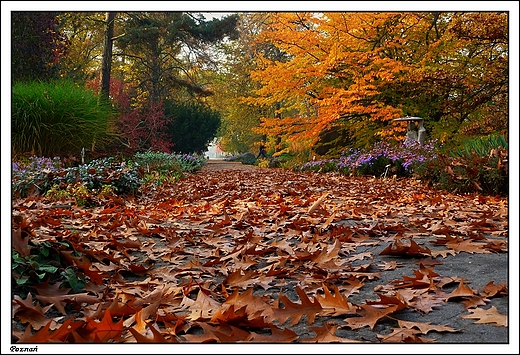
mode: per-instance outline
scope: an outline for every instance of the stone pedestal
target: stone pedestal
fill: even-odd
[[[392,121],[399,122],[408,122],[407,133],[407,139],[411,139],[417,141],[421,144],[424,144],[425,140],[426,131],[423,124],[425,119],[418,117],[404,117],[402,118],[395,119]]]

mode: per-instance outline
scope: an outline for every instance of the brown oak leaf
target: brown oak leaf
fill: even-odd
[[[392,333],[383,336],[378,334],[377,338],[381,339],[382,342],[387,343],[432,343],[436,340],[417,336],[422,333],[418,330],[406,328],[392,328]]]
[[[315,301],[311,301],[302,289],[296,286],[296,290],[301,300],[301,304],[295,303],[290,300],[284,295],[280,295],[273,309],[273,313],[272,318],[278,321],[280,325],[284,324],[291,317],[290,326],[296,325],[300,320],[303,315],[307,315],[308,324],[312,324],[316,316],[322,309],[320,303],[313,297]],[[283,308],[278,307],[280,300],[283,304]]]
[[[411,256],[416,256],[431,255],[431,251],[426,247],[422,247],[417,244],[414,240],[405,238],[400,238],[395,240],[395,241],[382,251],[381,250],[380,255],[388,255]]]
[[[361,310],[356,313],[361,317],[346,318],[347,326],[354,330],[367,326],[373,329],[376,323],[381,319],[388,315],[393,313],[397,310],[398,306],[396,305],[385,306],[377,305],[361,305]]]
[[[115,323],[113,322],[112,317],[109,310],[107,309],[104,314],[103,319],[99,322],[89,317],[86,317],[87,321],[86,329],[89,333],[89,337],[92,341],[97,342],[106,342],[116,340],[121,336],[123,329],[123,319],[121,318],[119,322]]]
[[[263,334],[265,333],[260,334],[255,332],[251,332],[251,337],[249,341],[257,343],[289,343],[294,341],[299,338],[297,334],[293,331],[287,328],[282,330],[275,326],[269,326],[270,332],[272,334]]]
[[[321,313],[324,315],[335,316],[347,314],[355,314],[356,310],[354,306],[348,302],[346,298],[342,296],[337,286],[333,285],[334,294],[332,294],[327,286],[323,283],[324,296],[319,295],[315,296],[323,309]]]
[[[437,325],[429,323],[419,322],[415,322],[400,320],[398,320],[398,323],[401,328],[406,328],[410,329],[415,328],[419,329],[422,334],[426,334],[431,331],[442,332],[457,332],[461,331],[446,325]]]
[[[482,324],[491,324],[495,326],[501,326],[508,327],[508,316],[499,313],[495,306],[493,306],[488,310],[481,308],[471,309],[469,310],[470,314],[462,315],[461,314],[461,318],[470,319],[479,319],[473,323]]]
[[[335,325],[327,323],[325,323],[319,327],[309,327],[310,330],[316,333],[315,337],[300,340],[301,343],[357,343],[361,341],[359,341],[350,339],[336,336],[335,333],[339,327]]]
[[[13,301],[13,317],[16,316],[20,319],[22,323],[30,323],[33,328],[37,330],[46,325],[50,320],[45,314],[53,305],[51,304],[43,308],[36,302],[35,304],[33,301],[32,295],[33,294],[29,293],[24,301],[19,295],[15,295]]]
[[[462,297],[472,297],[477,293],[470,288],[470,287],[465,284],[464,285],[464,280],[460,280],[459,285],[454,291],[447,295],[446,300],[447,301],[453,298]]]

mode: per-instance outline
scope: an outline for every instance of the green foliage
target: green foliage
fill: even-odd
[[[113,196],[116,194],[116,189],[114,186],[107,184],[109,185],[102,185],[101,190],[100,188],[99,195],[100,197]]]
[[[86,281],[85,276],[81,273],[77,273],[76,268],[68,267],[61,272],[61,276],[64,278],[62,285],[67,288],[71,288],[73,293],[78,293],[84,289]]]
[[[506,139],[503,135],[492,135],[488,136],[478,137],[466,141],[460,146],[449,151],[449,156],[429,168],[437,172],[438,178],[432,177],[431,181],[435,182],[439,186],[446,189],[463,192],[482,192],[488,194],[493,194],[507,196],[509,189],[508,152],[508,143]]]
[[[206,158],[185,154],[171,154],[163,152],[146,151],[142,153],[136,153],[134,156],[134,161],[144,173],[143,178],[144,183],[152,182],[156,184],[170,183],[174,182],[183,177],[185,172],[193,172],[200,169],[206,162]]]
[[[338,155],[347,148],[350,143],[348,138],[349,136],[348,127],[346,123],[334,125],[330,128],[321,132],[320,131],[319,139],[316,144],[312,148],[315,153],[321,156],[331,156]]]
[[[175,157],[180,166],[182,171],[189,172],[194,172],[198,170],[207,163],[207,159],[204,156],[200,155],[180,154],[176,154]]]
[[[506,137],[491,136],[478,138],[466,141],[459,149],[443,152],[445,148],[432,141],[422,145],[414,141],[407,140],[400,145],[392,145],[382,142],[378,142],[369,150],[348,150],[338,159],[313,160],[301,165],[299,169],[305,171],[324,172],[335,171],[345,174],[368,175],[383,177],[393,175],[404,177],[410,177],[414,176],[440,189],[456,192],[467,193],[480,193],[507,196],[509,188],[508,154]]]
[[[392,160],[387,157],[383,156],[379,156],[367,163],[360,166],[356,171],[356,175],[362,175],[381,176],[384,174],[387,167],[392,165]]]
[[[383,141],[377,142],[369,149],[350,149],[345,151],[339,159],[319,160],[314,160],[301,165],[301,170],[310,170],[314,171],[325,172],[334,170],[344,174],[368,175],[377,176],[385,176],[389,174],[406,177],[410,176],[414,169],[416,164],[421,163],[435,159],[436,153],[436,149],[435,140],[422,145],[416,141],[412,140],[406,140],[400,144],[392,144]]]
[[[50,199],[56,201],[62,201],[68,199],[74,199],[78,206],[85,206],[88,200],[92,197],[89,191],[86,186],[81,183],[77,183],[73,185],[67,185],[63,188],[56,184],[51,187],[46,193],[45,196]]]
[[[61,189],[59,185],[55,184],[45,193],[45,196],[50,199],[56,201],[62,201],[71,198],[70,192],[65,189]]]
[[[215,94],[209,98],[212,106],[222,114],[222,121],[217,133],[222,149],[226,152],[237,154],[255,150],[256,143],[263,140],[264,136],[254,131],[261,124],[260,117],[266,116],[266,109],[244,103],[238,98],[243,95],[252,90],[255,84],[251,80],[247,69],[248,63],[247,55],[237,48],[237,43],[231,43],[223,49],[227,54],[227,60],[223,64],[227,69],[211,78],[215,89]]]
[[[486,194],[507,196],[509,192],[508,150],[500,146],[492,149],[488,155],[479,155],[473,150],[468,151],[462,150],[463,154],[459,156],[444,154],[439,154],[435,160],[420,164],[415,167],[415,172],[418,177],[428,182],[432,185],[438,188],[450,191],[465,193],[472,193],[476,192]],[[475,143],[469,143],[470,146]]]
[[[206,151],[213,138],[215,137],[221,121],[220,114],[203,104],[193,102],[189,103],[176,103],[168,100],[165,104],[165,114],[169,121],[168,128],[168,136],[174,144],[173,149],[175,152],[184,154],[197,153],[201,154]]]
[[[29,240],[30,251],[29,255],[23,256],[16,250],[12,249],[12,276],[15,283],[16,287],[27,287],[40,284],[47,281],[53,282],[63,280],[65,286],[70,286],[76,293],[85,286],[85,280],[84,275],[77,273],[75,269],[68,265],[65,259],[61,257],[60,250],[70,250],[71,246],[68,242],[58,242],[44,241],[40,243],[33,243]]]
[[[38,194],[45,194],[56,185],[59,189],[63,189],[69,185],[77,190],[67,190],[70,196],[80,197],[79,202],[88,202],[82,199],[84,189],[91,191],[100,189],[106,185],[111,185],[119,195],[132,194],[137,192],[142,183],[141,174],[137,167],[129,167],[126,162],[117,160],[113,157],[93,160],[87,164],[75,167],[63,168],[25,173],[22,166],[17,168],[20,172],[16,175],[13,174],[12,185],[13,196],[26,197],[29,192],[34,191]]]
[[[209,43],[216,43],[228,36],[235,36],[234,28],[239,16],[235,15],[209,21],[194,18],[194,14],[183,12],[166,12],[162,11],[152,12],[119,12],[115,31],[126,35],[118,37],[117,46],[123,53],[131,58],[139,58],[139,60],[132,60],[125,64],[124,73],[126,82],[131,72],[131,80],[139,85],[139,90],[153,102],[158,102],[168,98],[184,94],[191,96],[206,96],[210,94],[208,90],[197,83],[196,79],[199,71],[195,67],[203,67],[211,56],[209,52]],[[192,153],[196,151],[180,151]],[[193,65],[195,58],[197,65]]]
[[[262,140],[262,135],[261,135],[252,130],[260,124],[259,116],[261,114],[255,115],[252,108],[244,108],[245,105],[240,106],[240,103],[235,103],[232,107],[228,107],[223,115],[221,124],[217,133],[223,150],[232,153],[243,153],[254,149],[256,143]]]
[[[83,147],[93,150],[98,148],[102,148],[105,143],[109,142],[113,134],[112,129],[113,112],[110,106],[98,103],[98,97],[91,91],[82,88],[71,82],[62,80],[49,83],[40,82],[18,83],[13,86],[12,93],[12,147],[15,154],[20,153],[33,152],[40,156],[48,156],[74,154],[78,154]]]
[[[180,171],[181,168],[178,161],[175,156],[175,155],[163,152],[156,152],[151,150],[141,153],[139,152],[134,155],[134,161],[139,165],[147,170],[148,173],[151,170],[168,171],[173,170]]]
[[[137,165],[140,166],[143,172],[143,181],[145,184],[149,183],[153,183],[157,185],[177,181],[182,175],[182,170],[177,160],[174,155],[163,152],[146,151],[142,153],[136,153],[134,156],[134,160]]]
[[[91,206],[94,197],[102,197],[113,194],[128,195],[137,193],[142,184],[151,181],[158,183],[174,182],[181,178],[185,172],[193,172],[199,169],[208,161],[203,157],[184,154],[170,154],[162,152],[147,151],[143,153],[136,153],[132,159],[125,161],[121,158],[110,157],[93,160],[87,164],[81,165],[76,167],[62,168],[58,158],[54,159],[31,157],[25,165],[20,162],[13,162],[12,187],[13,197],[25,197],[30,194],[43,195],[50,199],[57,201],[67,199],[74,199],[79,206]]]
[[[270,167],[270,160],[266,158],[261,158],[257,160],[255,164],[256,165],[263,168],[267,168]]]
[[[322,173],[333,171],[335,171],[338,169],[337,162],[336,160],[332,159],[329,160],[320,160],[313,162],[308,163],[304,166],[306,167],[302,170],[311,171]]]
[[[241,154],[232,156],[225,158],[226,161],[241,162],[242,164],[251,165],[255,165],[255,164],[257,160],[254,154],[249,152],[248,152]]]
[[[457,157],[464,157],[471,156],[474,152],[478,157],[483,157],[487,156],[491,153],[493,149],[501,148],[508,149],[508,143],[504,135],[489,135],[491,136],[478,137],[464,142],[463,146],[455,148],[451,153],[452,156]]]

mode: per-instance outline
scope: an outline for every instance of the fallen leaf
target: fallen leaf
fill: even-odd
[[[18,295],[15,295],[12,302],[13,306],[17,305],[21,307],[13,307],[13,317],[17,316],[21,321],[23,323],[27,323],[31,324],[36,331],[49,323],[49,318],[45,314],[53,305],[51,304],[46,307],[42,308],[39,304],[33,302],[32,294],[30,292],[25,300],[21,299]]]
[[[504,295],[504,296],[508,294],[507,285],[505,282],[498,285],[495,285],[493,281],[491,281],[483,287],[483,292],[481,292],[481,295],[485,296],[490,298],[495,296]]]
[[[320,198],[314,202],[312,206],[308,209],[307,213],[310,214],[312,214],[321,204],[327,197],[329,194],[330,193],[326,192]]]
[[[249,341],[256,343],[291,343],[299,338],[297,334],[293,331],[287,328],[280,330],[279,328],[274,326],[269,327],[270,334],[262,334],[254,332],[251,332],[251,337]]]
[[[463,280],[460,280],[459,285],[454,291],[447,295],[446,300],[447,301],[448,301],[453,298],[464,297],[472,297],[477,293],[470,288],[470,287],[465,284],[464,284]]]
[[[382,261],[382,263],[378,264],[378,265],[382,271],[385,271],[394,270],[400,265],[402,265],[402,263],[398,263],[397,261],[392,261],[388,262]]]
[[[221,304],[210,297],[200,288],[196,300],[189,307],[190,314],[187,318],[194,321],[206,319],[207,320],[211,319],[214,314]]]
[[[381,339],[382,342],[387,343],[432,343],[436,340],[417,336],[422,333],[418,330],[406,328],[392,328],[392,333],[383,336],[378,334],[377,338]]]
[[[383,294],[377,294],[380,299],[379,301],[367,301],[366,304],[369,305],[395,305],[397,306],[396,311],[397,311],[408,308],[409,305],[407,301],[401,298],[399,293],[395,294],[397,295],[388,296]]]
[[[26,330],[23,336],[19,338],[18,343],[56,343],[67,342],[67,338],[72,337],[72,333],[86,324],[83,322],[73,321],[73,318],[69,318],[55,330],[51,332],[49,331],[52,323],[56,323],[52,320],[49,320],[49,322],[37,332],[31,335],[30,329],[30,325]]]
[[[16,251],[23,257],[29,256],[30,254],[30,249],[28,245],[28,242],[30,238],[26,235],[27,236],[22,236],[22,230],[21,228],[17,228],[12,231],[12,248]],[[23,233],[26,234],[28,233]]]
[[[142,334],[138,329],[134,328],[129,328],[129,330],[134,337],[138,343],[166,343],[177,342],[174,337],[172,340],[174,341],[169,341],[161,334],[159,330],[155,328],[155,326],[151,324],[145,323],[146,328],[150,330],[152,337],[147,336]]]
[[[414,240],[404,238],[400,238],[395,240],[395,241],[382,251],[381,251],[379,255],[388,255],[411,256],[416,256],[431,255],[431,251],[428,248],[419,246]]]
[[[342,296],[337,286],[333,285],[334,296],[330,291],[328,287],[324,283],[322,286],[324,293],[324,297],[318,294],[316,297],[322,308],[321,314],[325,315],[334,316],[349,314],[355,314],[356,310],[354,306],[348,302],[346,298]]]
[[[312,324],[316,316],[322,309],[320,303],[314,297],[314,301],[311,301],[302,289],[296,286],[296,290],[300,298],[301,302],[300,304],[292,302],[284,295],[280,295],[277,301],[283,303],[283,308],[278,307],[280,306],[273,307],[273,314],[271,317],[282,325],[290,318],[291,320],[289,325],[293,326],[298,323],[303,315],[307,315],[307,323]]]
[[[470,314],[461,315],[460,318],[471,319],[479,319],[473,323],[480,324],[491,324],[495,326],[499,326],[508,327],[508,316],[499,313],[495,306],[493,306],[489,309],[485,309],[481,308],[471,309],[469,310]]]
[[[410,329],[415,328],[419,329],[422,334],[426,334],[431,331],[442,332],[457,332],[461,331],[446,325],[439,325],[431,324],[430,322],[426,323],[422,322],[415,322],[400,320],[398,320],[398,323],[401,328],[406,328]]]
[[[360,305],[361,310],[356,313],[360,316],[358,317],[346,318],[345,321],[349,327],[353,330],[361,328],[367,326],[373,329],[375,325],[379,320],[396,311],[398,307],[397,305],[386,306],[374,305]]]
[[[316,333],[316,336],[312,338],[308,338],[300,340],[299,342],[304,343],[359,343],[359,341],[354,340],[346,338],[336,336],[335,333],[338,329],[338,326],[333,325],[325,323],[320,327],[309,327],[310,330]]]
[[[484,243],[475,242],[470,239],[462,241],[449,241],[446,245],[447,247],[456,251],[457,252],[466,252],[471,254],[476,253],[489,254],[492,252],[487,249],[487,245]]]
[[[89,333],[89,337],[92,341],[97,342],[106,342],[116,340],[121,336],[123,329],[123,318],[118,323],[114,323],[111,315],[109,310],[107,309],[104,314],[103,319],[99,322],[87,316],[87,322],[86,329]]]
[[[464,304],[465,308],[467,309],[472,308],[476,308],[479,306],[485,306],[487,301],[489,303],[489,299],[479,295],[473,295],[475,296],[465,297],[465,299],[460,303]]]
[[[77,294],[64,294],[53,296],[35,295],[36,299],[44,305],[54,305],[58,311],[64,315],[68,315],[65,309],[66,304],[71,304],[81,306],[83,303],[92,304],[98,303],[101,299],[101,297],[89,295],[86,293],[79,293]]]

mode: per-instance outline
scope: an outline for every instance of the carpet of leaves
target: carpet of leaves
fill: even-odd
[[[477,263],[478,256],[491,256],[496,260],[508,260],[508,201],[504,198],[474,195],[457,195],[425,188],[420,181],[405,179],[354,178],[331,174],[301,173],[278,169],[204,169],[171,185],[149,186],[139,195],[127,198],[113,197],[104,201],[103,205],[89,208],[35,197],[13,201],[13,243],[21,249],[26,235],[33,241],[69,241],[82,257],[63,250],[62,255],[86,275],[87,282],[83,291],[75,294],[55,283],[37,285],[24,299],[15,293],[12,303],[12,342],[23,343],[145,342],[158,343],[254,342],[258,343],[315,342],[442,342],[444,334],[464,334],[467,323],[507,329],[507,308],[496,309],[492,301],[508,298],[507,282],[496,272],[482,275],[476,284],[465,274],[454,274],[458,269],[442,268],[443,264],[453,265],[460,255]],[[452,318],[436,323],[427,317],[448,308]]]

